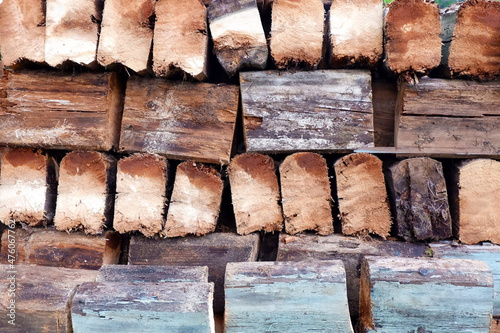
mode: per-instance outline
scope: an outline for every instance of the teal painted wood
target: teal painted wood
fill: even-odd
[[[123,283],[111,282],[109,283],[85,283],[79,286],[74,297],[71,310],[71,317],[74,333],[97,332],[149,332],[215,333],[212,304],[213,298],[213,283]]]
[[[483,243],[483,245],[451,245],[451,242],[447,241],[448,242],[442,242],[429,244],[433,252],[433,256],[437,258],[464,259],[479,260],[485,262],[491,269],[494,281],[494,300],[493,317],[500,317],[500,246],[489,243]]]
[[[345,271],[341,261],[309,261],[307,262],[275,262],[231,263],[227,265],[225,287],[226,302],[225,317],[225,333],[285,332],[289,333],[320,332],[353,333],[348,309],[345,278]]]
[[[208,266],[181,266],[135,265],[104,265],[99,269],[96,281],[99,282],[208,282]]]

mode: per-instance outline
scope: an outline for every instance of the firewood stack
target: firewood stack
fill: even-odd
[[[0,4],[0,233],[0,264],[11,276],[1,280],[0,312],[7,328],[19,332],[65,331],[85,332],[126,330],[220,332],[266,331],[293,332],[332,330],[336,332],[449,331],[500,332],[500,268],[494,256],[500,251],[500,80],[500,1],[470,0],[446,9],[428,0],[394,0],[388,5],[372,0],[153,0],[115,1],[7,0]],[[416,312],[412,303],[416,298],[426,311]],[[433,303],[454,303],[451,309]],[[54,300],[44,307],[44,298]]]

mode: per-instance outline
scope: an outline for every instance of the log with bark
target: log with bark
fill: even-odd
[[[235,216],[237,233],[244,235],[256,231],[263,230],[267,232],[280,231],[283,227],[283,218],[282,209],[280,205],[281,198],[274,160],[270,156],[252,153],[244,153],[233,158],[227,170],[230,182],[231,188],[232,203]]]
[[[195,282],[208,283],[208,266],[171,266],[149,265],[104,265],[100,268],[95,282],[124,282],[139,283],[143,282],[150,283],[177,282]]]

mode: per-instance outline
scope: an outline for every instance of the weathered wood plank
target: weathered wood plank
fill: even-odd
[[[330,260],[342,260],[346,270],[347,292],[348,296],[350,313],[353,318],[357,318],[359,313],[359,298],[360,270],[362,258],[368,255],[387,256],[420,257],[424,255],[426,250],[426,245],[419,243],[412,243],[398,242],[390,240],[382,241],[349,237],[334,234],[327,236],[308,235],[290,236],[285,236],[279,243],[277,258],[278,261],[291,261]]]
[[[385,257],[366,257],[363,262],[361,275],[360,324],[361,332],[412,332],[489,332],[492,312],[493,282],[490,270],[486,264],[479,261],[451,259],[424,259]]]
[[[128,82],[124,109],[120,142],[120,150],[125,151],[139,151],[162,154],[175,159],[189,159],[204,162],[229,164],[239,98],[238,86],[208,84],[204,83],[195,84],[183,82],[174,83],[159,79],[149,79],[133,78]]]
[[[246,145],[248,152],[293,152],[302,150],[319,151],[349,150],[373,146],[373,111],[371,99],[371,77],[368,71],[360,70],[331,70],[327,71],[301,72],[281,72],[273,71],[240,73],[240,81]]]
[[[208,283],[208,266],[165,266],[151,265],[147,266],[139,265],[104,265],[100,268],[95,282],[130,282],[134,283],[149,282],[153,283],[174,282],[199,282]]]
[[[256,261],[257,259],[259,244],[259,234],[252,234],[244,236],[227,233],[214,233],[201,237],[194,237],[159,239],[151,239],[139,236],[131,236],[128,261],[129,265],[159,265],[176,266],[180,265],[195,266],[209,266],[209,281],[215,283],[214,310],[217,314],[224,312],[224,277],[226,264],[230,262],[239,262]]]
[[[116,331],[129,332],[204,332],[215,333],[212,305],[213,293],[213,283],[168,283],[90,282],[80,285],[75,294],[71,310],[71,316],[74,332],[112,332]]]
[[[17,222],[23,222],[32,226],[36,226],[51,221],[55,215],[56,193],[57,182],[56,177],[55,164],[54,159],[39,151],[34,151],[30,149],[13,149],[1,155],[0,167],[0,219],[5,225],[10,220]]]
[[[117,171],[116,192],[113,225],[114,229],[120,233],[124,233],[134,231],[139,231],[147,236],[152,236],[159,233],[163,230],[166,200],[168,163],[165,158],[155,154],[134,154],[118,161]]]
[[[373,78],[372,85],[373,115],[374,137],[374,143],[376,147],[394,147],[394,136],[395,114],[395,110],[398,88],[395,80]]]
[[[376,234],[384,238],[389,236],[392,224],[388,197],[382,167],[382,161],[373,155],[364,153],[357,153],[344,156],[335,162],[334,166],[336,177],[337,190],[340,218],[342,225],[342,233],[346,235],[361,235],[371,233]]]
[[[229,263],[226,270],[225,291],[226,302],[225,319],[225,332],[267,332],[271,331],[280,332],[354,332],[350,320],[347,301],[345,271],[341,261],[308,261],[306,262],[267,262],[245,263]]]
[[[107,151],[118,145],[120,126],[123,104],[124,85],[116,73],[104,73],[96,74],[86,73],[70,75],[54,72],[22,72],[16,73],[6,70],[0,81],[0,143],[4,145],[37,147],[55,149],[90,149]]]
[[[58,192],[54,224],[58,230],[65,231],[76,229],[82,229],[89,234],[100,234],[105,226],[112,223],[114,203],[114,195],[116,183],[116,160],[110,155],[104,153],[94,152],[75,151],[65,155],[60,164]]]
[[[257,5],[256,0],[215,0],[210,2],[208,9],[208,17],[212,39],[214,44],[214,51],[220,64],[229,76],[233,76],[242,69],[247,68],[265,69],[268,56],[268,49],[265,35]]]
[[[333,233],[332,198],[327,164],[325,159],[320,154],[310,153],[296,153],[289,156],[283,161],[279,168],[282,198],[283,213],[285,218],[285,231],[290,234],[295,234],[305,230],[314,230],[321,235],[327,235]]]
[[[230,182],[231,188],[232,203],[235,216],[237,233],[244,235],[256,231],[263,230],[267,232],[281,231],[283,227],[283,215],[280,203],[281,199],[280,190],[276,173],[276,168],[274,160],[270,157],[265,155],[250,153],[244,153],[233,158],[227,170]]]

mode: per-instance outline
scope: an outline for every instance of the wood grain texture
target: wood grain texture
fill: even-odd
[[[334,165],[336,180],[336,184],[342,231],[343,235],[362,235],[370,233],[379,235],[383,238],[389,236],[392,224],[389,204],[384,177],[382,169],[382,161],[374,155],[363,153],[353,153],[345,156],[336,161]]]
[[[211,333],[215,332],[212,307],[213,291],[213,283],[164,283],[96,282],[90,282],[80,285],[75,294],[71,309],[72,324],[75,332],[103,332],[108,331],[137,332],[141,331],[156,332],[160,331],[173,332],[202,332]]]
[[[208,266],[183,266],[135,265],[104,265],[100,268],[95,282],[125,282],[140,283],[144,282],[149,283],[178,282],[197,282],[208,283]]]
[[[394,147],[395,108],[398,91],[396,80],[373,78],[372,82],[373,121],[374,131],[374,145],[377,147]]]
[[[118,145],[119,134],[123,103],[124,86],[116,73],[104,73],[96,74],[86,73],[70,75],[53,72],[14,72],[6,70],[0,81],[0,143],[4,145],[37,147],[55,149],[90,149],[107,151]]]
[[[156,2],[155,7],[156,23],[155,21],[153,44],[153,70],[157,76],[170,77],[178,73],[185,73],[199,81],[203,81],[207,78],[208,74],[207,58],[208,54],[208,33],[206,9],[201,0],[187,0],[183,1],[169,0],[161,0]]]
[[[227,171],[230,180],[232,201],[236,222],[237,233],[244,235],[256,231],[263,230],[267,232],[280,231],[283,227],[283,215],[280,203],[281,199],[280,190],[276,173],[276,168],[274,160],[270,157],[262,154],[247,153],[236,156],[232,159]]]
[[[190,236],[182,238],[154,239],[150,239],[139,236],[131,236],[128,260],[129,265],[156,265],[177,266],[181,265],[194,266],[208,266],[209,270],[209,281],[215,283],[214,309],[215,313],[222,313],[224,310],[224,277],[226,264],[230,262],[239,262],[256,261],[259,249],[259,234],[254,234],[243,236],[227,233],[214,233],[201,237],[196,237]]]
[[[189,159],[203,162],[229,164],[239,98],[238,86],[220,85],[203,83],[195,84],[183,82],[174,83],[159,79],[149,79],[133,78],[128,81],[122,125],[120,147],[121,151],[140,151],[160,154],[175,159]]]
[[[3,64],[10,67],[25,59],[34,62],[43,63],[45,59],[44,53],[45,37],[45,17],[43,5],[43,1],[37,0],[13,0],[4,2],[0,7],[0,42],[2,60]]]
[[[368,71],[360,70],[329,70],[327,71],[301,72],[281,72],[273,71],[240,73],[240,81],[246,145],[248,152],[293,152],[302,150],[313,151],[322,151],[349,150],[373,146],[373,111],[371,99],[371,77]]]
[[[363,262],[361,274],[361,296],[360,301],[361,323],[361,332],[405,332],[409,331],[428,332],[489,332],[492,312],[493,280],[489,267],[483,262],[471,260],[447,259],[424,259],[385,257],[366,257]]]
[[[271,331],[282,332],[354,332],[350,320],[347,301],[346,288],[346,279],[344,267],[341,261],[309,261],[305,262],[267,262],[245,263],[231,263],[227,264],[225,285],[226,307],[224,316],[225,324],[225,332],[267,332]]]
[[[256,1],[254,0],[215,0],[210,2],[208,9],[208,19],[212,38],[214,45],[213,50],[220,64],[229,76],[233,76],[242,69],[251,68],[264,69],[267,63],[268,53],[267,42]]]

